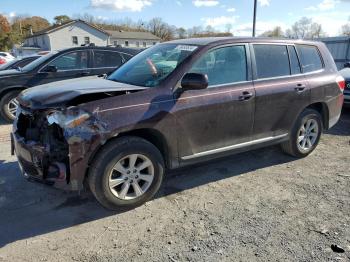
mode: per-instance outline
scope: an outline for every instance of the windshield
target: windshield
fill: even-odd
[[[55,52],[51,52],[35,60],[22,68],[22,71],[30,71],[32,70],[43,63],[49,59],[54,55],[58,53],[59,52],[53,51]]]
[[[198,48],[197,46],[176,44],[161,44],[153,47],[142,52],[130,60],[110,75],[108,78],[110,80],[133,85],[147,87],[156,87],[176,69],[181,63],[185,59]]]

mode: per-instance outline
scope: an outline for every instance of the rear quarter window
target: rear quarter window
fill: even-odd
[[[258,79],[270,78],[274,77],[289,76],[290,74],[290,69],[289,58],[287,48],[287,46],[283,45],[255,44],[254,47],[255,58],[256,62],[257,72]]]
[[[316,46],[300,45],[296,45],[297,51],[298,51],[303,70],[303,73],[307,73],[317,71],[322,69],[323,67],[322,58],[321,60],[320,54],[317,47]]]

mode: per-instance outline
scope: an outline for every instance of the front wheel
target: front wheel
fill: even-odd
[[[135,137],[124,137],[108,143],[99,153],[92,163],[88,176],[89,187],[96,198],[104,207],[113,210],[127,209],[136,207],[144,203],[153,197],[160,187],[164,173],[164,164],[162,155],[154,145],[143,139]]]
[[[323,128],[320,113],[312,109],[305,109],[298,118],[294,126],[291,131],[290,136],[290,140],[282,143],[282,150],[286,153],[292,156],[301,158],[305,157],[315,150],[319,142],[322,132]]]
[[[10,123],[15,119],[17,107],[18,107],[18,102],[16,99],[16,98],[19,94],[22,91],[17,90],[6,93],[1,99],[0,102],[0,114],[3,119],[7,122]]]

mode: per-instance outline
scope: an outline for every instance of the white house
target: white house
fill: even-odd
[[[93,43],[97,46],[107,46],[109,37],[109,34],[105,31],[86,22],[81,20],[71,20],[73,21],[66,22],[59,25],[55,25],[27,37],[24,42],[23,47],[37,47],[44,51],[58,50],[60,49],[78,46],[85,44]]]
[[[106,30],[110,35],[109,41],[109,45],[126,47],[141,48],[147,48],[157,44],[162,40],[158,37],[149,32],[143,32],[121,31],[112,31]]]
[[[82,20],[72,20],[58,25],[54,25],[44,30],[35,33],[27,37],[21,46],[16,45],[13,49],[13,53],[21,56],[33,54],[39,51],[49,51],[78,46],[92,43],[98,46],[105,46],[110,45],[126,47],[143,48],[147,48],[160,42],[160,38],[148,32],[137,32],[115,31],[106,31],[99,28]]]

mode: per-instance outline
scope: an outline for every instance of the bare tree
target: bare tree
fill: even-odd
[[[348,20],[349,21],[348,23],[342,26],[341,30],[343,35],[348,36],[350,36],[350,16]]]
[[[177,38],[181,39],[186,38],[187,34],[185,29],[181,27],[176,30],[177,34]]]
[[[281,27],[279,26],[276,27],[272,30],[264,32],[261,36],[267,37],[271,37],[280,38],[285,36],[285,35]]]
[[[169,25],[162,20],[163,19],[158,17],[150,20],[148,24],[148,28],[150,32],[159,37],[163,40],[167,41],[173,39],[174,37],[176,28],[172,26]]]
[[[318,38],[324,36],[325,36],[325,34],[322,28],[322,25],[315,22],[310,18],[304,17],[298,21],[294,23],[292,27],[288,33],[289,37],[302,39],[307,38],[311,39]]]

